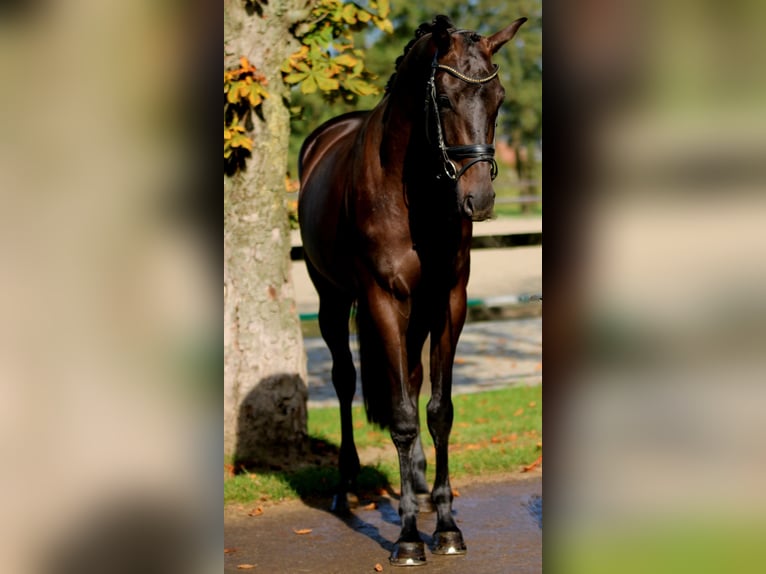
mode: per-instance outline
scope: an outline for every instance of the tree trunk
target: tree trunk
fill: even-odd
[[[297,0],[271,0],[267,3],[255,3],[256,10],[248,8],[245,0],[224,0],[224,33],[225,67],[235,66],[241,56],[245,56],[268,80],[266,87],[270,95],[262,106],[263,118],[253,117],[252,137],[254,148],[245,168],[232,177],[224,177],[224,450],[240,463],[262,466],[282,466],[299,460],[305,454],[307,442],[306,411],[306,362],[290,270],[290,240],[284,181],[287,168],[289,112],[284,102],[288,95],[279,71],[281,64],[299,46],[289,31]]]

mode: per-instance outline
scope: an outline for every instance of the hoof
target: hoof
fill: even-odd
[[[330,509],[334,513],[343,516],[350,515],[351,511],[349,503],[348,497],[345,493],[343,494],[336,494],[333,498]]]
[[[434,532],[433,553],[441,555],[461,555],[466,554],[467,548],[463,540],[462,534],[458,531],[449,531],[445,532]]]
[[[426,564],[425,546],[423,542],[399,542],[395,545],[394,550],[389,559],[392,566],[418,566]]]
[[[418,511],[423,513],[427,513],[434,512],[435,508],[431,499],[430,493],[417,493],[416,496],[418,507]]]

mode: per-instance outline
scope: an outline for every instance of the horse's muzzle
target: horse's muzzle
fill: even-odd
[[[495,195],[494,190],[490,193],[478,195],[469,194],[462,200],[461,208],[462,214],[467,218],[473,221],[482,221],[490,218],[493,214],[494,201]]]

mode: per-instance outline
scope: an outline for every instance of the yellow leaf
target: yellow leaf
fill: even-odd
[[[316,81],[319,88],[324,91],[333,91],[339,89],[339,83],[336,79],[328,77],[324,75],[316,75]]]
[[[295,84],[301,82],[309,75],[305,72],[300,72],[298,73],[293,73],[288,75],[284,77],[284,81],[289,84]]]
[[[378,0],[378,11],[377,9],[378,15],[382,18],[387,18],[390,12],[390,5],[389,0]]]
[[[239,93],[241,82],[234,82],[231,86],[227,94],[227,101],[232,104],[239,102]]]
[[[369,21],[372,17],[368,12],[363,10],[359,10],[357,14],[357,18],[362,22],[365,23]]]
[[[301,92],[305,94],[313,93],[317,91],[317,84],[313,76],[307,76],[305,80],[301,83]]]
[[[294,533],[300,535],[305,535],[311,533],[313,529],[305,528],[307,529],[293,529]]]
[[[342,66],[351,67],[355,66],[358,60],[349,54],[343,54],[334,59],[334,61]]]
[[[353,4],[346,4],[343,9],[342,15],[344,20],[349,24],[354,24],[357,20],[356,14],[357,10]]]

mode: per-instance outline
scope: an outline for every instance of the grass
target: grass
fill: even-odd
[[[465,478],[515,470],[535,460],[541,453],[542,429],[542,389],[540,385],[531,387],[524,386],[453,397],[455,418],[450,439],[450,473],[452,478]],[[224,480],[224,504],[280,501],[285,499],[327,497],[332,495],[337,479],[337,450],[340,443],[339,413],[337,408],[309,409],[308,429],[312,442],[312,453],[305,468],[289,471],[243,472]],[[382,489],[398,488],[398,463],[388,433],[368,424],[362,407],[353,409],[355,443],[365,463],[365,449],[374,449],[373,460],[363,466],[358,483],[360,493],[376,492]],[[434,446],[428,432],[422,434],[428,463],[427,478],[432,483],[434,476]],[[421,399],[421,421],[425,421],[425,400]]]
[[[766,524],[762,517],[755,519],[733,516],[729,514],[720,517],[698,516],[655,518],[650,521],[631,520],[595,531],[571,530],[558,540],[550,557],[550,563],[574,574],[597,574],[618,572],[627,574],[652,573],[736,574],[763,571],[766,558],[763,541],[766,534]]]

